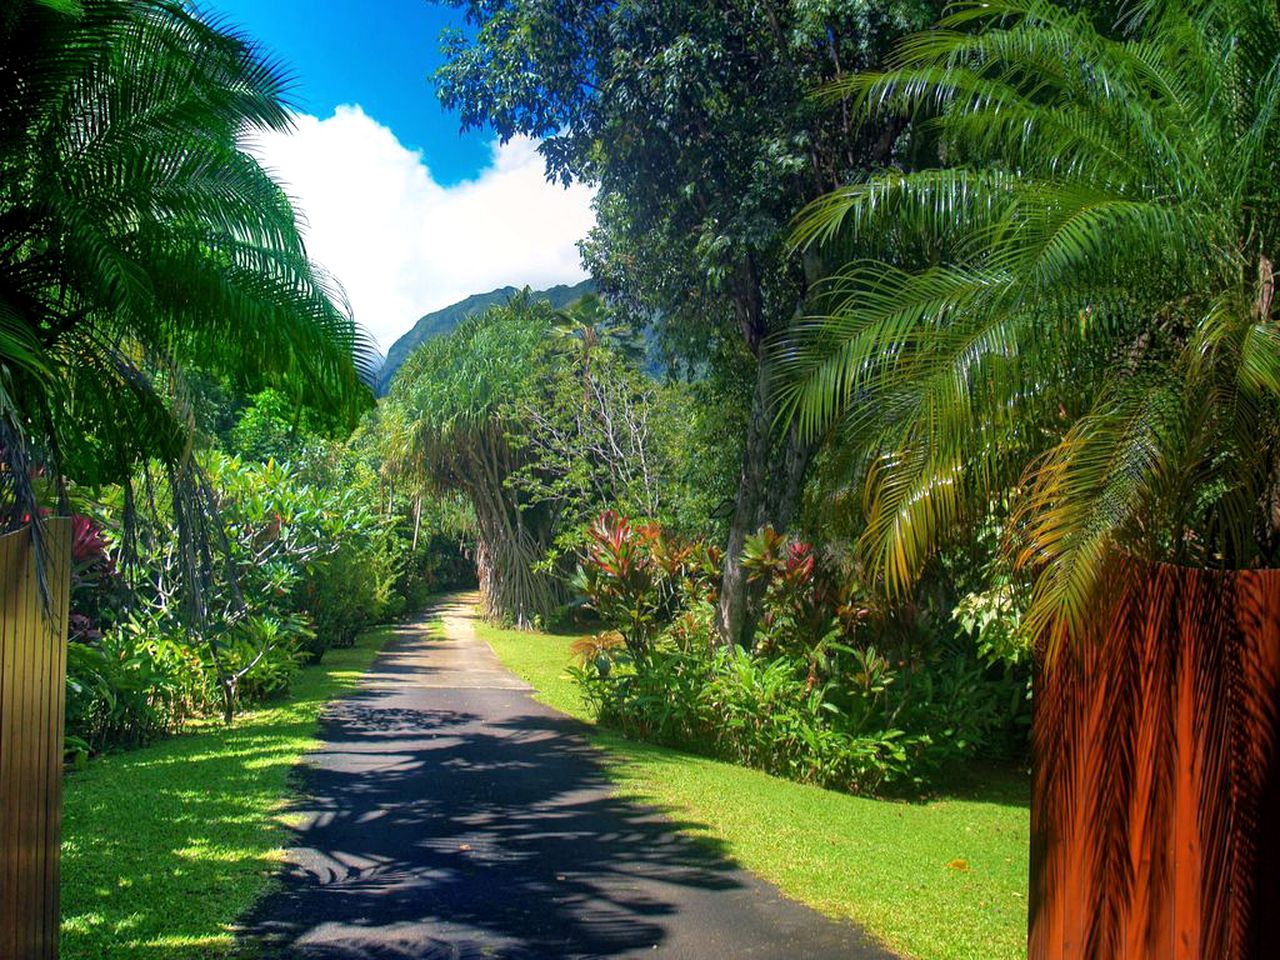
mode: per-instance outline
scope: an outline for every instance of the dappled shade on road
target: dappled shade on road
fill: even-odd
[[[741,870],[705,839],[693,839],[655,809],[615,796],[594,748],[583,737],[581,724],[539,705],[454,615],[447,638],[411,628],[380,657],[364,687],[335,706],[323,729],[324,747],[312,757],[297,806],[304,819],[282,891],[266,899],[244,922],[245,936],[262,944],[267,956],[372,960],[480,956],[528,960],[544,957],[696,956],[888,958],[850,925],[828,921]]]

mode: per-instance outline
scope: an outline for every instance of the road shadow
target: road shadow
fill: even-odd
[[[322,725],[323,746],[299,774],[299,795],[290,812],[305,819],[293,838],[294,856],[278,891],[259,902],[241,922],[241,939],[251,956],[346,960],[500,957],[517,960],[568,956],[613,957],[658,947],[689,890],[724,891],[743,886],[736,867],[711,840],[680,835],[700,825],[672,822],[651,808],[614,796],[597,751],[586,742],[576,721],[542,712],[517,691],[434,689],[429,710],[400,685],[364,688],[336,704]],[[394,653],[375,668],[381,673],[405,669]]]

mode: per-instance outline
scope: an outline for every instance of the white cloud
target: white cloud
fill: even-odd
[[[370,117],[358,106],[340,106],[331,118],[298,115],[295,130],[288,134],[258,133],[250,147],[286,189],[301,214],[309,254],[344,283],[358,320],[375,335],[384,351],[422,315],[474,294],[506,285],[542,287],[584,279],[576,244],[592,227],[591,190],[576,185],[568,189],[545,182],[543,161],[532,140],[518,139],[501,146],[494,142],[491,164],[474,179],[446,187],[435,182],[420,153],[403,147],[391,130]]]

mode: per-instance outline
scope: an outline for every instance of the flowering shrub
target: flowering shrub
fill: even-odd
[[[116,567],[107,549],[107,540],[101,525],[91,518],[77,514],[71,517],[72,533],[71,560],[71,591],[69,607],[68,638],[73,641],[92,642],[100,637],[105,615],[119,599],[120,584]]]
[[[237,708],[286,692],[302,661],[319,659],[327,647],[349,645],[364,626],[394,611],[400,561],[395,529],[358,491],[341,486],[306,482],[298,468],[270,461],[258,464],[210,451],[203,461],[217,505],[226,551],[201,587],[208,620],[199,631],[180,601],[187,587],[175,522],[163,508],[140,520],[136,538],[126,545],[119,503],[96,504],[100,519],[73,518],[73,570],[67,690],[67,743],[71,754],[85,754],[116,745],[133,745],[181,728],[188,719],[218,708],[229,722]],[[151,489],[151,477],[140,484],[157,504],[165,505],[164,490]],[[121,572],[128,549],[131,589],[126,590]]]

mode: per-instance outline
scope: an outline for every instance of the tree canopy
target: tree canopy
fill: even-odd
[[[477,564],[487,612],[525,626],[548,616],[559,597],[558,584],[536,566],[552,542],[553,511],[549,505],[531,503],[507,482],[528,459],[512,441],[520,426],[512,417],[517,403],[538,387],[536,358],[550,338],[553,312],[547,302],[531,300],[527,291],[505,304],[464,320],[449,334],[428,340],[412,352],[392,384],[393,423],[401,428],[389,434],[393,457],[400,469],[441,491],[462,491],[473,502],[477,521]]]
[[[866,548],[893,586],[908,583],[955,524],[1009,493],[1017,503],[1010,546],[1037,581],[1029,625],[1059,637],[1087,633],[1119,550],[1149,559],[1228,567],[1275,564],[1280,541],[1276,510],[1280,357],[1274,297],[1277,224],[1275,155],[1280,145],[1280,17],[1274,5],[1232,0],[1173,0],[1139,5],[1120,29],[1101,29],[1084,13],[1041,0],[958,5],[939,28],[903,41],[891,70],[845,78],[829,91],[867,116],[928,115],[951,165],[907,174],[890,170],[832,192],[806,210],[797,230],[801,245],[845,238],[878,245],[890,258],[851,263],[829,286],[831,315],[800,323],[785,345],[786,408],[809,434],[841,418],[854,444],[869,453]]]
[[[288,198],[242,144],[256,130],[289,126],[288,77],[257,46],[183,4],[164,0],[87,0],[75,3],[15,0],[0,13],[0,459],[0,511],[6,527],[37,515],[39,476],[90,483],[128,482],[138,464],[158,457],[175,478],[190,474],[194,424],[184,385],[185,371],[204,370],[247,390],[276,385],[294,400],[351,421],[371,396],[360,375],[370,373],[373,349],[357,327],[336,282],[308,260]]]
[[[766,521],[785,527],[794,514],[813,445],[794,434],[779,439],[772,430],[775,407],[765,342],[794,318],[818,272],[816,261],[804,269],[785,247],[788,222],[802,205],[872,164],[910,157],[912,144],[900,136],[907,125],[895,117],[882,125],[855,125],[849,112],[835,117],[811,96],[817,85],[876,64],[894,38],[929,21],[936,6],[926,0],[860,4],[758,0],[728,5],[705,2],[459,2],[472,29],[447,36],[437,86],[444,105],[458,109],[464,127],[491,126],[503,139],[519,134],[542,137],[549,178],[597,184],[597,226],[583,248],[603,293],[638,320],[655,319],[668,356],[685,364],[728,366],[743,380],[751,408],[727,551],[721,627],[725,638],[740,639],[747,624],[747,583],[739,562],[745,537]]]

